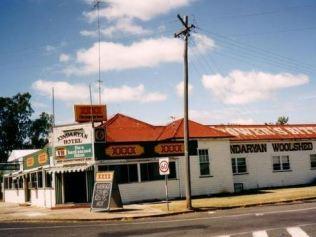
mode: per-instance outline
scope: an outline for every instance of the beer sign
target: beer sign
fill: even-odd
[[[81,123],[85,122],[89,122],[93,120],[95,122],[102,122],[107,120],[107,118],[106,105],[76,105],[74,106],[75,116],[75,121]]]

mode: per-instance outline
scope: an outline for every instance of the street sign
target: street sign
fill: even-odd
[[[0,170],[19,170],[20,168],[20,164],[18,163],[0,163]]]
[[[165,187],[166,199],[167,209],[169,212],[169,208],[168,193],[168,175],[170,174],[169,163],[169,158],[160,158],[159,161],[159,171],[160,175],[164,175],[165,177]]]
[[[168,175],[170,174],[169,165],[169,158],[160,158],[159,161],[159,171],[160,175]]]

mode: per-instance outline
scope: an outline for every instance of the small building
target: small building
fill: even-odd
[[[95,172],[100,171],[115,171],[116,176],[123,203],[139,202],[153,200],[161,200],[165,198],[164,177],[159,175],[158,164],[158,159],[162,157],[170,157],[170,172],[168,185],[170,198],[180,198],[185,196],[185,167],[183,137],[183,119],[174,121],[164,126],[155,126],[122,114],[117,114],[110,119],[95,127],[90,123],[80,123],[55,127],[51,135],[49,144],[41,150],[37,150],[21,155],[17,158],[22,164],[20,170],[6,174],[4,178],[6,202],[25,203],[45,207],[53,207],[69,203],[77,204],[90,203],[94,184]],[[316,124],[300,125],[205,125],[189,120],[190,141],[189,145],[192,195],[195,196],[237,192],[246,189],[306,184],[314,181],[316,177]]]

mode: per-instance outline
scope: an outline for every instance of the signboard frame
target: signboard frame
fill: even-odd
[[[92,210],[97,212],[100,211],[108,211],[110,210],[110,206],[112,193],[113,183],[113,179],[112,181],[102,182],[95,182],[93,192],[91,203],[90,210],[91,212]],[[107,201],[107,207],[101,208],[94,208],[93,206],[94,202],[94,198],[96,189],[98,184],[110,184],[110,189]]]
[[[92,122],[103,122],[107,120],[107,108],[105,104],[103,105],[74,105],[75,121],[79,123]]]

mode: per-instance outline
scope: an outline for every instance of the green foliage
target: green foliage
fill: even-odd
[[[46,113],[42,113],[39,118],[32,121],[31,117],[34,111],[33,110],[30,103],[31,95],[28,93],[19,93],[12,97],[0,97],[0,162],[4,162],[7,160],[9,152],[15,149],[40,148],[47,143],[47,137],[51,120],[50,116]]]
[[[284,125],[288,123],[289,119],[290,118],[285,116],[281,116],[279,117],[278,118],[276,124],[279,125]]]
[[[32,123],[30,129],[30,135],[31,147],[34,148],[41,148],[45,146],[48,142],[48,135],[51,129],[53,123],[53,119],[52,115],[50,115],[44,112],[42,112],[39,116],[39,118],[35,119]]]

